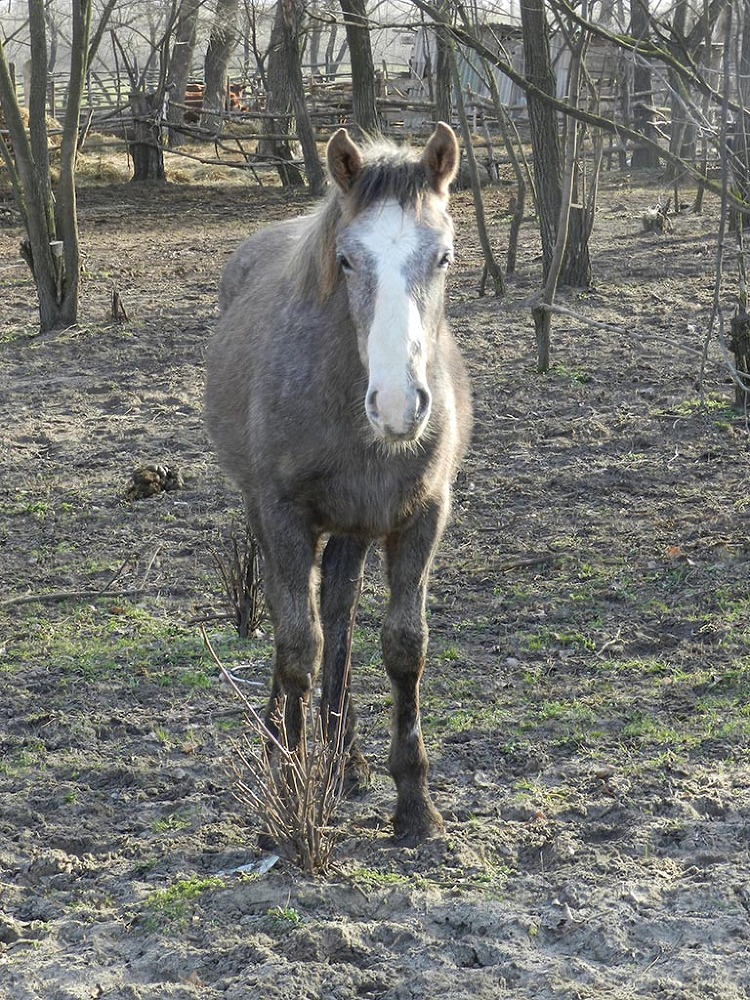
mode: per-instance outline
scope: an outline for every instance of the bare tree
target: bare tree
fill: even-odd
[[[556,246],[561,213],[563,166],[560,144],[557,113],[550,98],[556,98],[556,80],[551,61],[545,0],[521,0],[521,10],[526,78],[531,87],[527,94],[538,216],[542,245],[544,281],[548,278]],[[591,267],[588,246],[588,236],[581,212],[567,213],[568,230],[559,279],[565,285],[584,286],[591,283]]]
[[[632,80],[632,109],[635,128],[647,138],[655,139],[657,134],[654,123],[652,76],[651,66],[647,60],[641,57],[636,48]],[[641,42],[647,42],[650,34],[650,17],[648,0],[632,0],[630,32],[633,38]],[[640,144],[633,149],[631,164],[633,168],[653,168],[659,166],[659,158],[652,145]]]
[[[313,131],[305,101],[301,64],[301,50],[300,41],[302,14],[299,0],[278,0],[267,61],[266,74],[268,84],[267,105],[269,130],[275,137],[259,142],[259,151],[275,159],[283,185],[299,186],[304,183],[303,174],[294,160],[292,148],[292,124],[295,117],[310,187],[313,193],[323,193],[324,175],[316,149]]]
[[[183,140],[178,127],[182,121],[184,100],[197,40],[198,17],[202,0],[182,0],[175,25],[174,39],[167,78],[167,88],[171,96],[171,101],[168,110],[168,120],[170,124],[169,141],[171,146],[179,146]]]
[[[266,89],[266,129],[271,137],[259,141],[258,152],[265,157],[275,160],[282,184],[286,186],[303,186],[304,176],[294,160],[293,146],[292,111],[293,101],[291,92],[292,82],[287,71],[288,62],[294,57],[294,52],[289,50],[282,0],[277,1],[265,69]]]
[[[449,0],[435,0],[436,20],[434,29],[435,39],[435,63],[431,73],[436,119],[450,123],[452,114],[452,79],[454,55],[453,44],[444,23],[450,19],[451,13]]]
[[[376,82],[370,35],[370,29],[367,14],[366,0],[339,0],[343,15],[350,55],[352,76],[353,119],[358,131],[367,135],[378,135],[381,130],[376,101]]]
[[[77,322],[79,295],[80,257],[76,211],[75,172],[80,109],[89,50],[92,0],[73,0],[71,5],[72,45],[67,101],[60,154],[60,176],[55,191],[51,183],[46,108],[48,54],[44,0],[28,0],[32,70],[29,96],[29,132],[25,129],[3,44],[0,38],[0,99],[12,148],[0,138],[0,150],[6,163],[27,236],[21,247],[21,253],[31,269],[37,290],[41,330],[46,331],[68,326]]]
[[[162,70],[157,86],[151,89],[147,84],[147,74],[160,48],[166,48],[169,36],[169,29],[163,34],[159,48],[153,41],[145,67],[139,72],[137,57],[129,56],[115,31],[111,32],[113,45],[127,73],[130,84],[129,103],[132,121],[125,135],[133,165],[132,182],[166,183],[164,163],[162,134],[165,115],[166,73],[166,58],[161,61]]]
[[[237,23],[239,0],[217,0],[217,5],[205,57],[205,89],[203,103],[202,125],[213,131],[218,131],[221,123],[220,113],[225,110],[226,88],[228,66],[238,40]]]
[[[501,297],[505,291],[502,271],[495,258],[487,230],[479,173],[471,138],[471,133],[455,55],[449,42],[450,67],[455,95],[456,107],[463,137],[464,154],[469,174],[475,208],[478,233],[484,259],[483,275],[480,287],[480,295],[484,295],[488,277],[492,279],[495,295]]]

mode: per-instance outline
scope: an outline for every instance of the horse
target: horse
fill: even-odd
[[[389,770],[396,784],[395,840],[414,844],[441,829],[442,821],[428,790],[428,764],[420,722],[419,686],[427,651],[426,595],[431,564],[449,514],[451,489],[469,441],[472,419],[471,391],[465,366],[444,315],[446,272],[453,259],[453,225],[448,212],[449,188],[459,165],[458,142],[450,126],[439,122],[421,154],[384,142],[360,148],[342,127],[330,138],[326,153],[332,188],[314,213],[266,227],[245,241],[228,260],[220,280],[218,325],[206,351],[206,425],[222,466],[243,493],[248,521],[263,556],[263,582],[275,640],[274,673],[266,720],[271,727],[283,704],[286,738],[297,746],[304,708],[320,663],[323,732],[336,732],[336,722],[346,710],[343,744],[351,761],[365,762],[356,744],[350,693],[351,639],[368,549],[381,541],[390,594],[381,629],[382,654],[393,697]]]

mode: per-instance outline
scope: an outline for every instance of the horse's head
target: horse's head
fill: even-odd
[[[366,415],[378,435],[388,443],[417,441],[428,425],[432,404],[428,373],[443,318],[445,276],[453,254],[453,226],[447,211],[449,186],[457,171],[459,156],[457,140],[450,127],[440,122],[420,158],[395,150],[377,148],[364,154],[342,128],[329,141],[327,155],[330,174],[340,190],[342,216],[336,239],[337,264],[345,278],[350,311],[357,332],[359,352],[369,378],[365,401]]]

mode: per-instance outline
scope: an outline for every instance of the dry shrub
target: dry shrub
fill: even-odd
[[[213,548],[212,555],[220,575],[227,600],[239,637],[246,638],[256,633],[265,618],[266,609],[262,586],[259,547],[256,539],[249,527],[245,526],[241,531],[234,526],[231,530],[229,538],[222,551]]]
[[[231,675],[219,660],[203,628],[203,638],[211,656],[243,705],[245,713],[245,729],[240,739],[234,741],[230,767],[235,782],[234,793],[239,802],[259,819],[262,836],[271,840],[275,849],[309,874],[326,873],[342,833],[333,821],[343,795],[347,755],[344,749],[345,711],[339,713],[335,735],[326,739],[320,715],[313,706],[311,698],[303,708],[300,738],[297,747],[290,747],[285,721],[286,698],[280,700],[276,722],[278,736],[272,732]]]

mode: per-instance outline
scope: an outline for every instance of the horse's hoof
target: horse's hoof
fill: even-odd
[[[413,847],[443,830],[443,819],[431,803],[427,802],[417,805],[413,805],[411,809],[405,810],[398,809],[394,817],[394,841],[401,847]]]

